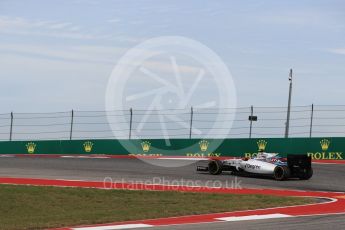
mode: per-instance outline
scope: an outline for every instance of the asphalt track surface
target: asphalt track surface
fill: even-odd
[[[98,181],[102,181],[106,178],[121,182],[154,183],[163,183],[172,185],[181,184],[190,185],[227,186],[229,187],[237,185],[248,188],[271,188],[305,190],[322,191],[345,192],[345,165],[327,164],[313,164],[314,174],[310,180],[304,181],[294,179],[286,181],[276,181],[270,178],[256,178],[239,176],[235,176],[228,173],[213,176],[206,173],[197,173],[195,170],[197,161],[171,160],[153,159],[144,161],[139,159],[92,159],[54,158],[0,158],[0,177],[16,177],[39,178],[75,180]],[[170,167],[175,164],[189,164],[181,167]]]
[[[329,216],[314,216],[304,217],[282,218],[275,219],[257,220],[234,222],[223,222],[204,224],[197,224],[181,225],[162,227],[157,227],[153,229],[158,230],[169,230],[173,229],[178,230],[192,230],[196,229],[201,230],[228,230],[232,229],[237,230],[255,230],[259,229],[268,230],[287,229],[292,230],[322,230],[329,229],[336,230],[345,229],[345,215],[333,215]]]
[[[236,176],[229,174],[224,174],[215,176],[204,173],[195,173],[196,161],[152,159],[151,160],[129,159],[106,159],[44,158],[32,158],[28,157],[18,158],[9,158],[5,157],[0,159],[0,177],[46,178],[51,179],[81,180],[92,181],[103,181],[105,178],[120,182],[153,183],[163,183],[172,185],[181,184],[191,185],[226,186],[230,187],[236,184],[248,188],[268,188],[306,190],[320,191],[345,192],[345,165],[327,164],[313,164],[314,175],[309,181],[294,180],[282,181],[278,181],[268,178],[256,178]],[[329,216],[319,216],[247,221],[184,225],[155,228],[153,229],[179,229],[183,230],[198,229],[265,229],[345,229],[345,215],[333,215]],[[186,166],[178,167],[171,167],[177,164],[183,164]]]

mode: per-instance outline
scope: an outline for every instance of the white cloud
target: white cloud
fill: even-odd
[[[73,23],[65,22],[63,23],[55,23],[49,26],[50,29],[65,29],[65,28],[69,29],[69,28],[72,24]]]
[[[83,39],[102,39],[109,38],[109,35],[102,35],[90,33],[86,33],[81,31],[81,27],[70,22],[53,21],[43,20],[31,20],[23,18],[17,17],[12,17],[0,16],[0,33],[16,35],[22,35],[43,36],[60,38]]]
[[[73,108],[95,108],[102,110],[104,97],[104,93],[108,78],[111,70],[111,66],[102,65],[98,63],[94,64],[77,62],[52,60],[47,58],[41,59],[10,54],[6,55],[0,55],[1,73],[3,82],[0,87],[0,102],[7,104],[2,107],[2,111],[50,111],[65,110]]]
[[[337,14],[333,12],[331,13],[326,11],[316,10],[294,9],[296,10],[289,10],[271,11],[269,12],[265,11],[259,14],[252,16],[257,19],[258,22],[262,23],[275,25],[306,26],[311,26],[319,28],[322,27],[328,27],[339,28],[343,27],[343,23],[338,19]]]
[[[71,39],[88,40],[98,40],[115,41],[129,43],[137,43],[142,41],[146,38],[140,37],[132,37],[125,34],[118,33],[114,34],[101,34],[93,32],[87,31],[83,31],[83,27],[79,25],[74,24],[70,22],[53,21],[45,20],[31,20],[23,18],[17,17],[8,17],[0,15],[0,34],[5,34],[26,36],[30,36],[51,37],[60,39],[63,38]],[[109,19],[108,22],[116,23],[117,19]]]
[[[335,49],[331,49],[327,50],[328,52],[336,54],[345,55],[345,48],[337,48]]]
[[[108,19],[107,22],[112,23],[117,23],[121,21],[121,20],[117,18],[112,18],[114,19]]]
[[[66,46],[55,46],[39,45],[8,43],[0,44],[0,49],[1,53],[5,55],[9,53],[18,56],[27,56],[33,59],[52,59],[69,62],[71,61],[78,62],[90,62],[104,64],[108,65],[116,63],[117,58],[121,56],[126,50],[125,48],[117,47],[93,45]]]
[[[56,61],[60,63],[65,62],[91,63],[109,66],[115,66],[120,58],[128,49],[124,47],[94,45],[60,46],[37,45],[29,44],[2,43],[4,44],[0,44],[0,57],[5,57],[10,54],[19,58],[24,57],[34,59]],[[160,60],[146,60],[143,64],[148,68],[154,71],[157,71],[161,73],[169,73],[173,70],[171,64],[164,59]],[[194,74],[199,71],[199,67],[184,63],[179,63],[179,66],[181,73]],[[124,64],[129,68],[139,63],[131,62]],[[156,53],[147,49],[142,51],[150,55],[154,55]]]

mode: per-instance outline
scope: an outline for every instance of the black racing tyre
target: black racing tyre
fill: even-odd
[[[208,165],[209,173],[213,175],[218,175],[222,173],[222,169],[223,165],[221,161],[217,160],[211,160]]]
[[[304,180],[309,180],[313,175],[313,169],[311,168],[307,169],[304,169],[304,172],[301,172],[300,176],[299,174],[299,179]]]
[[[280,181],[288,179],[290,176],[290,169],[286,166],[276,166],[274,170],[274,175],[273,175],[275,179]]]

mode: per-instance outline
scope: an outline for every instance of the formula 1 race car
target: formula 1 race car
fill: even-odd
[[[287,155],[287,158],[280,157],[275,153],[271,153],[259,152],[256,157],[252,158],[235,159],[221,160],[209,160],[207,166],[197,165],[197,171],[202,172],[208,172],[213,175],[218,175],[225,171],[229,171],[235,173],[241,173],[249,175],[261,175],[270,176],[277,180],[285,180],[289,178],[298,178],[302,180],[307,180],[311,178],[313,174],[313,171],[311,165],[311,157],[306,155]]]

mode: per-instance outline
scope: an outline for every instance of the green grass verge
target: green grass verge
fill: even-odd
[[[87,224],[106,223],[111,222],[186,215],[212,213],[229,211],[265,208],[279,206],[295,205],[311,203],[315,200],[308,198],[282,197],[256,195],[211,194],[205,193],[169,192],[143,191],[105,190],[94,189],[43,187],[27,186],[0,185],[0,229],[40,229]]]

